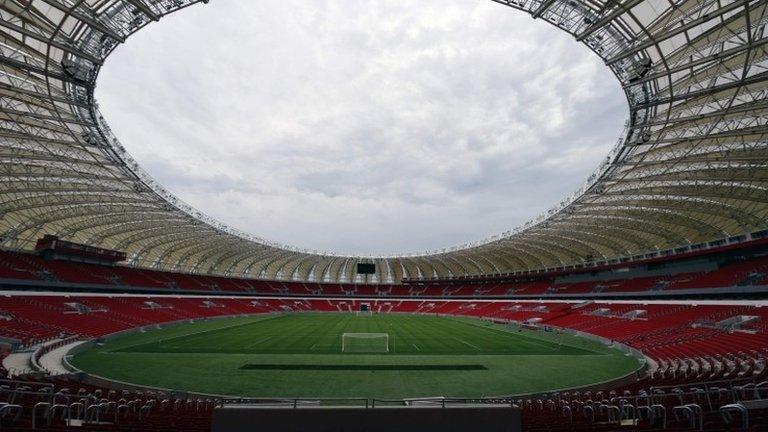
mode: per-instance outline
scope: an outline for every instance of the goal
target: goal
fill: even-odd
[[[368,310],[359,310],[361,311],[357,311],[356,314],[358,316],[365,316],[369,317],[373,315],[372,311]]]
[[[384,353],[389,352],[389,337],[388,333],[342,333],[342,353]]]

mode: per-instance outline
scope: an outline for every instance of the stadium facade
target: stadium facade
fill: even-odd
[[[155,269],[266,279],[326,282],[398,283],[403,279],[438,278],[509,273],[617,262],[749,241],[765,236],[768,225],[768,89],[767,9],[765,1],[655,0],[593,1],[589,0],[495,1],[566,31],[604,60],[625,92],[630,115],[620,141],[576,192],[533,221],[489,239],[444,250],[392,257],[353,257],[313,252],[271,242],[225,226],[184,203],[146,175],[111,132],[93,97],[98,73],[111,52],[135,32],[171,13],[200,2],[191,0],[10,0],[0,3],[0,91],[3,99],[0,108],[0,182],[0,247],[31,251],[37,239],[48,233],[80,243],[127,252],[130,265]],[[365,276],[354,274],[357,262],[376,263],[376,274]]]

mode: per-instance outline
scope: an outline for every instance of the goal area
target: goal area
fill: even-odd
[[[389,333],[342,333],[342,353],[385,353],[389,352]]]

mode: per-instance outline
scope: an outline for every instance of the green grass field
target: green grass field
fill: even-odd
[[[72,361],[76,367],[99,376],[145,385],[218,394],[271,397],[361,397],[394,398],[434,396],[470,397],[515,394],[565,388],[607,380],[627,374],[639,366],[638,360],[596,342],[572,336],[511,328],[474,319],[399,314],[366,316],[309,313],[231,318],[184,324],[114,338],[101,346],[77,354]],[[342,352],[343,333],[380,333],[388,335],[388,340],[376,339],[368,352]],[[356,351],[367,351],[367,340],[354,340]]]

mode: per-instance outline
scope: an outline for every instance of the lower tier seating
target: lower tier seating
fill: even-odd
[[[0,314],[12,318],[0,321],[0,337],[20,339],[24,345],[48,339],[76,336],[90,338],[140,326],[200,317],[300,311],[354,312],[365,302],[374,313],[398,312],[461,315],[573,329],[611,339],[643,351],[656,364],[649,375],[633,383],[589,391],[556,393],[511,401],[522,408],[525,431],[561,430],[629,430],[636,431],[669,430],[677,431],[712,430],[768,431],[768,366],[768,309],[758,302],[704,303],[562,302],[396,299],[380,299],[368,301],[307,298],[231,298],[215,297],[68,295],[7,295],[0,298]],[[15,431],[34,429],[50,431],[202,431],[210,429],[211,413],[217,401],[206,398],[176,398],[162,392],[118,390],[88,386],[70,378],[0,379],[0,429]],[[78,427],[66,425],[67,416],[86,423]]]

